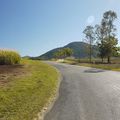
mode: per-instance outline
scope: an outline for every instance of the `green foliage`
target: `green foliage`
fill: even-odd
[[[118,40],[114,37],[116,36],[115,33],[116,29],[114,24],[113,24],[115,20],[116,18],[117,20],[117,14],[113,11],[109,11],[105,12],[103,16],[103,20],[105,24],[106,31],[106,35],[104,39],[105,43],[105,46],[106,50],[105,48],[107,59],[108,57],[108,63],[112,62],[111,61],[110,59],[112,55],[116,52],[116,45],[118,44]]]
[[[93,52],[92,45],[93,45],[95,38],[94,27],[90,26],[87,26],[83,32],[85,34],[86,40],[88,44],[87,50],[88,50],[89,57],[90,63],[92,58]]]
[[[21,57],[20,56],[16,51],[6,50],[0,50],[0,64],[3,65],[8,65],[19,64],[20,62]]]
[[[120,57],[120,47],[116,47],[116,50],[114,51],[118,51],[113,54],[115,58],[116,57]]]
[[[109,10],[111,11],[108,11],[103,14],[103,18],[101,22],[101,23],[100,27],[98,24],[96,27],[96,33],[98,40],[98,45],[100,54],[99,54],[102,59],[105,57],[109,58],[108,59],[108,63],[112,62],[110,60],[110,58],[114,55],[116,55],[118,50],[117,47],[118,41],[115,37],[116,35],[115,33],[116,29],[114,24],[113,24],[116,18],[117,18],[117,14],[113,11]]]
[[[109,37],[111,38],[106,38],[104,41],[104,49],[106,56],[113,56],[115,53],[116,55],[117,49],[116,45],[118,44],[118,40],[115,38],[111,36]]]
[[[62,58],[63,56],[63,51],[62,50],[58,50],[58,51],[54,53],[54,57],[57,58]]]
[[[82,32],[84,33],[86,37],[86,41],[90,44],[93,44],[94,40],[94,27],[90,26],[86,26],[85,30]]]
[[[55,52],[54,56],[56,57],[54,58],[64,58],[69,57],[73,54],[73,50],[69,48],[65,48],[61,49],[56,52]]]
[[[73,50],[69,48],[65,48],[61,51],[63,51],[63,56],[65,57],[69,57],[73,54]]]

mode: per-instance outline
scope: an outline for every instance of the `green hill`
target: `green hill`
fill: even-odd
[[[54,58],[54,53],[63,48],[69,48],[73,49],[74,55],[73,53],[73,57],[78,58],[87,58],[88,56],[87,48],[88,44],[84,42],[73,42],[71,43],[70,43],[67,45],[63,47],[58,48],[51,50],[44,54],[40,56],[33,58],[34,59],[50,59]],[[98,52],[97,47],[98,46],[93,46],[93,57],[96,57]]]

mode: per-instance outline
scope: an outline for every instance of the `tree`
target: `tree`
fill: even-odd
[[[112,55],[115,57],[120,57],[120,47],[117,47],[115,51],[117,51]]]
[[[116,46],[118,43],[117,37],[116,39],[114,36],[110,36],[109,38],[105,38],[105,48],[104,46],[105,50],[104,48],[105,52],[105,53],[108,58],[108,63],[112,62],[111,61],[110,58],[112,57],[110,56],[115,56],[117,54],[118,50]]]
[[[69,48],[65,48],[63,49],[64,55],[65,57],[69,57],[73,54],[73,50]]]
[[[109,64],[112,61],[110,60],[111,56],[112,56],[116,54],[117,54],[117,50],[118,50],[116,46],[118,44],[118,40],[114,37],[116,36],[115,34],[116,28],[114,24],[113,24],[116,18],[117,18],[117,14],[113,11],[108,11],[103,14],[103,18],[100,25],[96,25],[95,28],[96,28],[95,31],[98,45],[99,51],[99,55],[102,59],[102,63],[103,62],[103,58],[106,57],[107,57],[108,61]]]
[[[105,52],[105,48],[104,39],[106,35],[105,21],[104,23],[103,19],[100,25],[95,25],[95,36],[97,40],[97,44],[99,49],[99,56],[101,57],[102,61],[102,63],[105,56],[106,56]]]
[[[87,26],[83,32],[85,34],[86,40],[88,44],[89,58],[89,59],[91,63],[93,51],[92,48],[93,43],[94,43],[95,38],[94,34],[95,36],[94,31],[94,27],[90,26]]]
[[[60,58],[58,59],[63,58],[69,57],[73,54],[73,50],[69,48],[65,48],[61,49],[56,52],[55,52],[54,56],[56,57],[54,58]]]
[[[63,51],[62,50],[58,50],[58,51],[54,53],[54,57],[58,59],[62,58],[63,56]]]
[[[103,14],[103,19],[102,20],[103,26],[105,29],[104,33],[105,35],[104,39],[103,37],[104,41],[104,42],[106,50],[105,53],[106,51],[106,55],[108,59],[108,63],[112,62],[111,61],[110,59],[113,53],[113,51],[115,51],[117,43],[118,45],[118,40],[115,38],[116,34],[115,35],[116,28],[114,24],[113,24],[115,20],[116,18],[117,20],[117,14],[113,11],[109,10],[111,11],[108,11]]]

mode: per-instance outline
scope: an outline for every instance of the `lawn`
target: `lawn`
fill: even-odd
[[[57,86],[58,80],[58,72],[52,67],[42,62],[38,61],[26,60],[22,60],[20,65],[1,65],[0,68],[0,120],[33,120],[36,116],[42,109],[52,95],[55,94]]]

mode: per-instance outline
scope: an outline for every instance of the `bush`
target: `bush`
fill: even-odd
[[[0,50],[0,65],[10,65],[19,64],[20,62],[21,57],[20,56],[16,51],[8,50]]]

